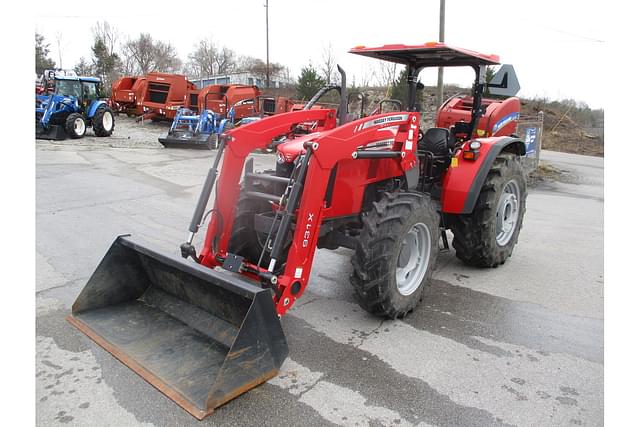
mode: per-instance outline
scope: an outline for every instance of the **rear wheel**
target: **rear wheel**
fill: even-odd
[[[527,192],[525,175],[519,162],[513,153],[501,153],[496,159],[486,179],[472,213],[468,215],[461,215],[453,219],[452,228],[454,236],[453,245],[456,251],[456,256],[467,264],[480,267],[496,267],[506,261],[510,257],[517,242],[525,213]]]
[[[65,119],[65,130],[68,135],[73,139],[77,139],[83,137],[86,131],[86,123],[82,115],[78,113],[72,113]]]
[[[93,128],[96,136],[103,137],[109,136],[112,134],[115,127],[115,123],[113,111],[107,107],[100,107],[96,112],[92,120]]]
[[[386,193],[363,218],[363,227],[356,250],[352,258],[353,271],[351,279],[359,304],[370,313],[390,318],[403,317],[414,308],[422,298],[423,292],[435,268],[438,251],[439,216],[427,195],[410,192]]]

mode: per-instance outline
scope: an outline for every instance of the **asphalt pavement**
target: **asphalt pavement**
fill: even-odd
[[[513,255],[501,268],[479,269],[464,266],[452,252],[440,252],[435,278],[421,305],[404,320],[385,321],[367,314],[355,303],[349,283],[351,250],[319,250],[308,290],[282,321],[291,353],[277,377],[226,404],[202,422],[196,420],[64,320],[74,300],[116,236],[127,233],[177,255],[179,243],[185,240],[192,211],[213,156],[212,152],[155,148],[119,148],[102,144],[56,144],[38,140],[36,147],[36,303],[37,307],[36,414],[38,425],[128,426],[249,425],[443,426],[542,425],[597,426],[603,424],[603,159],[543,151],[542,160],[562,172],[558,181],[540,183],[529,191],[524,227]],[[256,168],[271,168],[275,157],[271,155],[255,155]]]

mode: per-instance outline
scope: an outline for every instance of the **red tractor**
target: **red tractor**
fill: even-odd
[[[419,303],[436,264],[441,237],[447,247],[445,230],[452,229],[457,257],[468,264],[481,267],[498,267],[512,254],[522,225],[527,193],[525,177],[518,158],[525,154],[524,141],[512,135],[519,110],[516,98],[482,102],[485,87],[509,94],[509,75],[499,82],[484,82],[485,67],[499,63],[500,58],[436,43],[416,46],[390,45],[374,48],[356,47],[350,52],[401,64],[408,68],[408,103],[403,110],[378,114],[349,121],[345,74],[338,89],[341,96],[340,109],[313,109],[311,101],[303,110],[276,115],[225,132],[192,218],[188,241],[181,245],[182,258],[157,251],[124,235],[116,239],[74,304],[69,321],[196,417],[204,418],[218,406],[275,375],[289,352],[279,319],[301,298],[308,284],[317,248],[353,248],[351,284],[363,309],[386,318],[404,317]],[[446,103],[460,112],[450,126],[422,129],[417,107],[418,74],[424,67],[467,66],[476,71],[470,102]],[[254,173],[250,152],[273,147],[277,150],[276,170]],[[206,218],[210,217],[202,249],[197,253],[192,241]],[[438,123],[443,123],[451,110],[441,108]],[[211,193],[216,199],[205,217]]]

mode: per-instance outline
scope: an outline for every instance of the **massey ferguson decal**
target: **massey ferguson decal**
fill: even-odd
[[[354,129],[354,133],[373,126],[389,123],[404,122],[408,121],[408,114],[398,114],[400,115],[388,116],[379,118],[368,121],[362,124]]]

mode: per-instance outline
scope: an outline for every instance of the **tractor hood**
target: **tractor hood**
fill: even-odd
[[[277,154],[278,162],[283,163],[290,163],[294,161],[299,155],[305,151],[303,147],[304,143],[313,139],[317,138],[323,132],[314,132],[282,143],[277,146]]]
[[[323,134],[331,130],[323,132],[314,132],[282,143],[277,146],[277,158],[279,163],[291,163],[301,154],[305,151],[303,146],[305,142],[319,138]],[[398,126],[394,126],[386,128],[379,129],[374,139],[370,142],[360,148],[370,150],[388,149],[393,144],[398,130]]]

